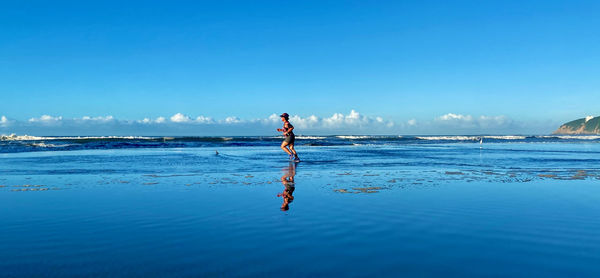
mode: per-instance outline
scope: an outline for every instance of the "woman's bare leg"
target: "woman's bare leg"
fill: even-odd
[[[297,154],[294,148],[294,144],[290,144],[288,145],[290,150],[293,154],[296,158],[297,156]]]
[[[292,155],[292,154],[288,148],[287,149],[288,143],[289,142],[283,142],[281,145],[281,149],[283,149],[288,155]]]

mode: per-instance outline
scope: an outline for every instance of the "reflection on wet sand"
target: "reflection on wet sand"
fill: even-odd
[[[296,163],[290,161],[288,167],[284,168],[284,174],[281,178],[281,181],[284,186],[284,191],[276,196],[283,198],[283,202],[281,206],[281,211],[285,211],[289,210],[289,205],[294,199],[293,193],[295,189],[295,183],[294,179],[296,172]]]

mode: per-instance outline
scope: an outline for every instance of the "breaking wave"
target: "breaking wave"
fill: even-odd
[[[138,139],[156,139],[152,137],[130,136],[61,136],[50,136],[46,137],[23,135],[18,135],[12,134],[10,135],[0,135],[0,140],[9,141],[9,140],[18,141],[23,141],[46,140],[89,140],[118,139],[123,139],[127,140]]]
[[[484,136],[418,136],[415,138],[422,140],[436,140],[441,141],[439,140],[448,141],[478,141],[482,138],[485,139],[508,140],[523,140],[527,138],[527,136],[515,135],[507,135],[497,136],[491,135],[489,136]]]
[[[0,153],[30,152],[37,151],[59,151],[105,149],[142,148],[175,148],[208,147],[262,146],[268,147],[280,145],[283,136],[253,136],[201,137],[196,136],[178,137],[111,136],[65,136],[61,137],[47,136],[11,135],[0,135]],[[600,143],[600,136],[578,135],[546,135],[536,136],[514,135],[484,135],[480,136],[468,135],[438,136],[391,136],[347,135],[325,136],[297,135],[296,145],[309,147],[348,146],[359,146],[372,145],[391,146],[407,144],[478,144],[482,138],[484,144],[513,143],[550,143],[554,142],[567,143]]]

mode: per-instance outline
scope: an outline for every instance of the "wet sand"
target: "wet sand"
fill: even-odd
[[[5,173],[0,179],[0,206],[3,235],[0,240],[0,268],[7,277],[156,276],[274,276],[283,274],[294,277],[321,276],[456,276],[484,276],[597,277],[600,273],[597,263],[600,259],[600,205],[599,168],[575,161],[534,163],[488,163],[483,159],[467,164],[454,158],[443,164],[426,160],[416,166],[409,155],[388,161],[381,157],[344,159],[334,163],[318,163],[320,157],[305,156],[307,161],[296,164],[277,158],[280,152],[263,149],[253,153],[222,150],[218,158],[209,150],[131,151],[113,152],[103,157],[96,152],[84,152],[67,160],[59,154],[49,165],[47,154],[14,155],[3,160]]]

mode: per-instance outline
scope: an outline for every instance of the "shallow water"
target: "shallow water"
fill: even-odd
[[[92,149],[14,152],[0,153],[0,224],[3,230],[0,239],[0,267],[3,277],[116,277],[281,276],[305,277],[324,276],[489,276],[598,277],[600,271],[600,144],[592,139],[584,142],[499,142],[480,145],[471,142],[412,144],[366,144],[326,146],[298,145],[303,162],[291,165],[277,145],[221,145],[177,147]],[[293,199],[282,211],[284,189],[290,189],[293,177]]]

